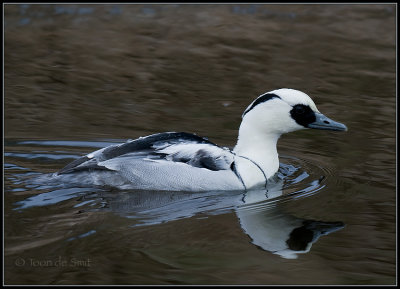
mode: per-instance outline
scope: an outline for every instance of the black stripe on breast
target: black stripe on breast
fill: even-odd
[[[248,109],[243,113],[242,117],[244,117],[244,115],[250,111],[259,104],[262,103],[263,103],[274,98],[281,98],[277,95],[272,93],[267,93],[258,97]]]

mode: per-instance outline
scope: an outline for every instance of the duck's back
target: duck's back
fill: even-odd
[[[140,138],[104,148],[77,159],[66,166],[57,173],[57,177],[84,184],[107,185],[125,188],[161,190],[187,190],[191,191],[204,190],[226,190],[243,188],[241,183],[233,169],[234,155],[227,149],[222,148],[204,138],[192,134],[180,132],[167,132]]]

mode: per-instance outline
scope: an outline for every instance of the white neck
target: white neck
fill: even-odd
[[[251,161],[242,158],[238,158],[237,162],[237,166],[240,174],[247,187],[249,187],[261,183],[265,183],[265,176],[268,178],[272,177],[279,169],[279,160],[277,150],[277,142],[281,134],[273,132],[267,133],[261,133],[257,128],[251,127],[248,123],[246,126],[246,122],[242,122],[239,131],[238,141],[233,151],[238,157],[242,156],[251,160]],[[259,168],[250,161],[256,162]],[[260,167],[264,171],[260,173]]]

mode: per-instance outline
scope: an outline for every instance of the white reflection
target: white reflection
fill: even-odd
[[[247,192],[243,200],[245,204],[241,206],[236,207],[235,211],[240,221],[240,224],[245,233],[252,239],[252,243],[265,250],[281,256],[288,259],[295,259],[299,253],[306,253],[310,251],[312,244],[316,242],[320,236],[342,229],[345,225],[341,222],[325,222],[302,219],[289,214],[285,214],[280,208],[280,203],[269,204],[264,201],[269,198],[275,198],[282,195],[281,183],[276,183],[273,187],[269,187],[267,192],[263,191],[253,191]]]

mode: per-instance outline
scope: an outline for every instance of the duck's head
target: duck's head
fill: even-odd
[[[308,128],[316,129],[340,131],[346,131],[347,127],[343,124],[333,120],[320,113],[311,98],[306,94],[300,91],[292,89],[282,88],[265,93],[261,95],[250,104],[244,112],[242,116],[242,125],[250,126],[254,130],[262,131],[279,135],[285,133]]]

